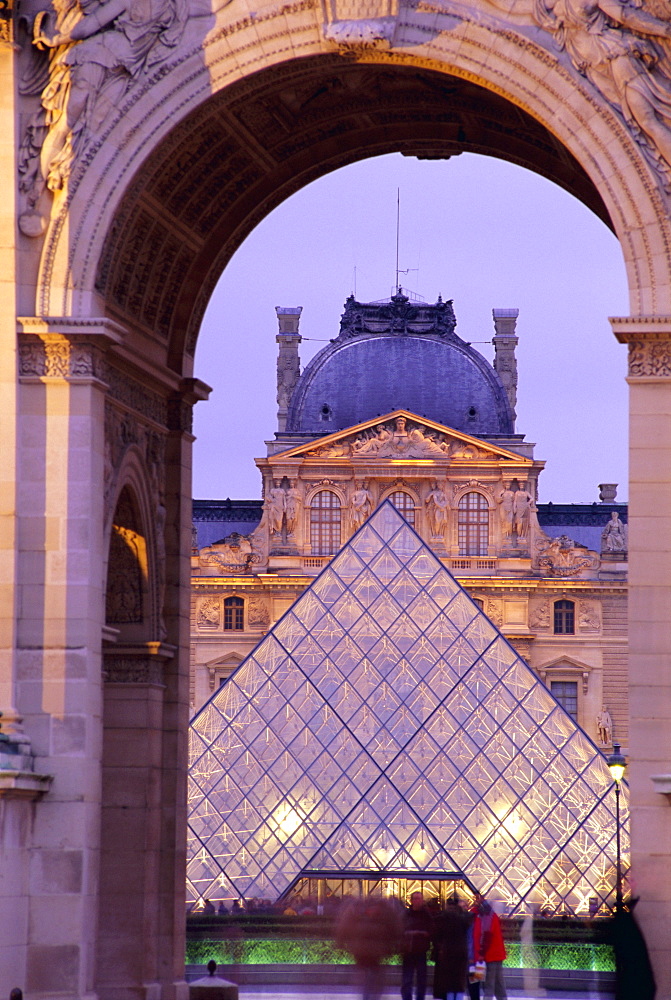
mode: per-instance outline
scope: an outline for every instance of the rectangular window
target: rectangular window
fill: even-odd
[[[551,691],[553,695],[571,717],[577,721],[578,703],[577,682],[557,681],[551,681]]]

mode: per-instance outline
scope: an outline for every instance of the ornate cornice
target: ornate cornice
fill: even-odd
[[[628,374],[630,379],[671,379],[671,315],[648,315],[646,316],[611,317],[610,322],[614,333],[619,342],[628,344]]]

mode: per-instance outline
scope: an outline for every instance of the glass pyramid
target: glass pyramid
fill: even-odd
[[[304,872],[342,873],[349,872],[460,873],[472,887],[519,915],[539,906],[555,912],[587,913],[591,900],[612,906],[615,880],[615,789],[603,756],[394,507],[388,501],[375,512],[195,717],[190,726],[189,829],[187,893],[190,900],[248,897],[277,898]],[[623,787],[623,858],[628,854],[626,792]]]

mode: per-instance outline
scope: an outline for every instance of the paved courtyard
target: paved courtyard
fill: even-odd
[[[240,987],[240,996],[248,1000],[267,1000],[270,996],[276,1000],[302,1000],[307,996],[319,997],[324,996],[332,1000],[354,1000],[360,996],[359,992],[341,987],[316,984],[312,986],[296,986],[288,987],[283,985],[245,986]],[[508,998],[524,998],[524,1000],[612,1000],[612,995],[598,992],[546,991],[542,990],[534,993],[508,989]],[[380,1000],[400,1000],[400,993],[396,991],[386,991]]]

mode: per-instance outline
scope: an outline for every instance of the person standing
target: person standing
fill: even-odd
[[[507,956],[499,918],[489,903],[483,902],[480,907],[481,915],[482,952],[486,967],[486,974],[484,988],[484,1000],[490,1000],[494,997],[498,1000],[507,1000],[507,994],[503,977],[503,962]]]
[[[413,1000],[413,984],[415,988],[415,1000],[424,1000],[426,992],[427,972],[427,953],[432,941],[433,933],[433,920],[421,892],[417,891],[411,894],[409,906],[404,913],[402,949],[402,983],[401,992],[402,1000]]]
[[[448,901],[445,911],[437,918],[434,934],[434,958],[435,962],[433,995],[436,1000],[462,1000],[466,988],[468,972],[468,916],[461,909],[455,896]]]

